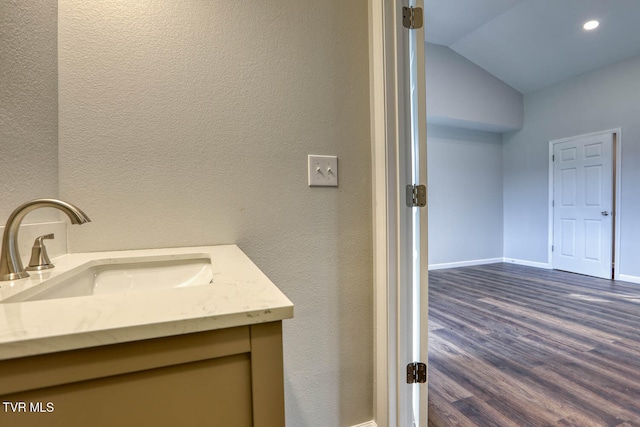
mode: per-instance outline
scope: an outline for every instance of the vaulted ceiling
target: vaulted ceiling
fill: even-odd
[[[640,0],[425,0],[425,41],[447,46],[521,92],[527,93],[640,54]],[[587,20],[600,20],[600,26],[592,31],[586,31],[581,27]]]

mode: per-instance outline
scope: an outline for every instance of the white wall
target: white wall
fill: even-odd
[[[7,0],[0,0],[0,217],[1,227],[13,210],[23,202],[40,197],[58,197],[57,152],[57,2],[46,0],[19,2]],[[59,219],[55,210],[38,210],[28,215],[24,223]]]
[[[427,131],[428,144],[429,244],[429,264],[433,267],[446,267],[451,263],[455,263],[502,258],[503,232],[502,216],[503,212],[502,175],[502,135],[494,133],[468,130],[434,125],[429,125]]]
[[[425,43],[425,60],[427,95],[427,119],[429,123],[494,132],[521,129],[523,121],[523,95],[513,88],[449,48],[441,45]]]
[[[431,269],[460,265],[464,263],[499,259],[503,258],[503,247],[502,140],[501,132],[521,128],[523,121],[523,95],[514,89],[447,47],[428,43],[425,48],[427,93],[429,218],[429,262]]]
[[[59,109],[60,195],[73,200],[94,220],[90,225],[70,228],[70,249],[77,251],[236,243],[295,303],[295,319],[284,322],[284,341],[287,424],[293,426],[340,426],[357,424],[372,419],[372,262],[367,7],[366,0],[345,2],[337,0],[204,1],[87,2],[80,0],[59,1]],[[339,156],[340,188],[309,188],[307,184],[307,153]]]
[[[640,264],[638,260],[640,248],[640,176],[640,88],[638,77],[640,73],[640,57],[636,57],[529,94],[525,95],[525,125],[521,131],[504,134],[504,249],[505,257],[546,263],[549,243],[547,238],[548,218],[548,141],[581,134],[622,127],[622,196],[620,217],[621,221],[621,259],[620,272],[625,275],[640,276]]]

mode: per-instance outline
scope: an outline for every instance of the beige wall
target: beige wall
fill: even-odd
[[[220,0],[87,2],[80,0],[59,1],[59,173],[61,198],[73,200],[94,219],[90,225],[70,228],[70,249],[77,251],[237,243],[295,304],[296,318],[284,323],[286,401],[288,426],[349,426],[372,419],[372,260],[367,15],[367,1]],[[339,156],[340,188],[311,188],[307,187],[307,154],[323,154]]]
[[[48,0],[18,1],[0,0],[0,226],[2,226],[13,209],[23,202],[40,197],[56,197],[58,193],[57,154],[57,52],[56,44],[57,20],[57,2]],[[39,210],[27,216],[24,222],[34,222],[58,219],[56,211]]]

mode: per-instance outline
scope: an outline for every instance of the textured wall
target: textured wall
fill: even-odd
[[[503,235],[502,152],[502,138],[500,134],[431,125],[427,129],[428,147],[429,222],[429,265],[497,258],[502,258]]]
[[[75,200],[94,220],[89,226],[70,228],[70,250],[77,251],[237,243],[295,304],[296,318],[284,323],[286,400],[288,426],[346,426],[372,419],[372,263],[367,8],[366,1],[223,0],[86,2],[81,0],[61,0],[59,7],[59,106],[60,196]],[[339,156],[340,188],[307,188],[307,154],[329,154]]]
[[[427,94],[427,120],[431,123],[492,132],[502,132],[521,128],[523,123],[523,95],[513,88],[449,48],[431,43],[425,43],[425,59]]]
[[[532,93],[525,96],[525,127],[520,131],[504,135],[504,251],[506,257],[546,263],[548,251],[548,172],[549,141],[582,134],[622,127],[622,154],[621,213],[621,248],[620,273],[640,277],[640,266],[637,255],[640,251],[640,167],[640,89],[638,81],[640,74],[640,57],[636,57]]]
[[[21,1],[17,0],[0,0],[0,219],[2,225],[13,209],[25,201],[39,197],[58,197],[57,152],[57,2],[48,0]],[[40,210],[27,215],[24,222],[37,222],[58,219],[56,211]]]

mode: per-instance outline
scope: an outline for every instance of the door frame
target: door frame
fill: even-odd
[[[614,196],[614,221],[612,233],[613,235],[613,246],[614,280],[620,280],[620,241],[621,229],[620,225],[621,211],[621,182],[622,160],[622,127],[579,135],[549,141],[549,157],[548,155],[549,177],[548,206],[548,264],[549,268],[553,269],[553,256],[552,249],[554,233],[553,227],[554,219],[554,208],[553,204],[554,184],[554,176],[553,153],[555,144],[566,142],[586,137],[611,134],[615,135],[613,141],[613,156],[614,164],[613,168]]]
[[[396,122],[390,118],[393,107],[389,100],[395,98],[394,71],[389,58],[395,55],[392,30],[385,31],[385,26],[393,26],[391,15],[393,10],[389,3],[382,0],[369,0],[368,5],[369,31],[369,62],[372,184],[373,255],[373,328],[374,365],[373,380],[373,410],[374,420],[378,427],[389,427],[390,418],[396,414],[395,370],[388,367],[397,362],[390,348],[391,344],[396,341],[395,328],[391,322],[395,317],[395,302],[393,293],[388,291],[397,276],[396,250],[397,230],[397,220],[388,203],[389,199],[395,197],[393,186],[389,185],[388,180],[395,176],[395,151],[387,147],[387,139],[396,132]]]
[[[401,315],[399,293],[400,247],[400,220],[399,216],[400,202],[407,195],[400,188],[400,142],[404,136],[404,124],[403,107],[397,104],[405,85],[402,75],[402,57],[398,53],[398,28],[401,24],[400,10],[396,6],[402,0],[368,0],[369,39],[369,59],[371,143],[373,240],[373,265],[374,357],[373,400],[374,420],[376,427],[404,427],[398,425],[399,416],[398,385],[407,378],[399,370],[399,324]],[[420,298],[423,305],[421,327],[428,328],[428,292],[422,292]],[[427,383],[421,385],[420,397],[424,399],[425,413],[420,413],[421,421],[425,427],[427,418],[426,409]],[[424,259],[424,273],[428,272],[426,243],[420,257]],[[424,69],[424,48],[418,55]],[[426,223],[427,210],[423,208],[422,214]],[[424,6],[422,0],[416,0],[419,6]],[[423,93],[421,102],[425,102],[426,93]],[[423,125],[426,131],[426,112]],[[426,140],[422,148],[426,151]],[[422,344],[426,350],[427,341]],[[426,152],[423,158],[426,164]]]

